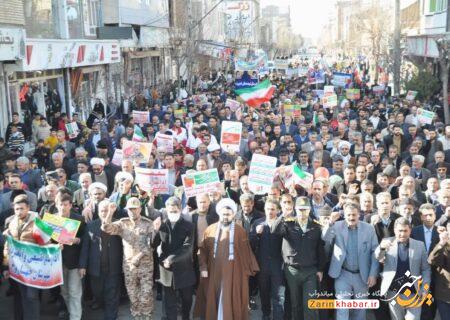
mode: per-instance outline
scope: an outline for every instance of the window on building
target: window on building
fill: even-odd
[[[57,33],[55,27],[55,14],[52,9],[52,4],[51,0],[24,0],[23,2],[24,8],[25,26],[27,37],[32,38],[54,38]]]
[[[426,13],[429,14],[439,13],[447,10],[447,0],[426,0],[426,4],[425,9]]]
[[[96,36],[96,31],[99,24],[100,18],[99,20],[100,1],[98,0],[87,0],[89,1],[84,1],[84,23],[85,35],[88,36]]]

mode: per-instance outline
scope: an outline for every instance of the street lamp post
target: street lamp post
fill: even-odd
[[[435,41],[438,49],[439,55],[439,62],[441,70],[441,79],[443,87],[443,105],[444,111],[445,123],[450,123],[450,117],[448,97],[448,89],[449,71],[450,67],[449,60],[449,52],[450,48],[449,39],[444,38],[440,38]]]

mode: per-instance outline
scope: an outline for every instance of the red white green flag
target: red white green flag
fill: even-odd
[[[141,129],[138,125],[135,125],[134,128],[134,133],[132,139],[132,141],[142,142],[145,141],[145,138],[143,133]]]
[[[239,89],[235,91],[245,103],[252,107],[257,107],[264,103],[269,101],[272,97],[275,90],[275,87],[271,85],[270,81],[267,79],[257,85],[252,87]]]
[[[307,172],[302,170],[298,165],[293,165],[293,174],[294,184],[302,186],[305,190],[310,188],[312,184],[314,179],[313,175]]]
[[[45,222],[41,220],[42,219],[36,217],[34,221],[34,224],[33,231],[32,235],[35,241],[40,245],[44,245],[48,243],[49,242],[54,231],[52,227]]]

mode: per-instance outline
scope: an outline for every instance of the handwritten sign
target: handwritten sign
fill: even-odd
[[[151,191],[154,194],[169,194],[169,182],[168,169],[152,169],[136,167],[135,170],[136,177],[135,180],[141,189],[147,192]]]
[[[251,162],[250,170],[248,178],[249,190],[256,194],[264,194],[269,192],[272,186],[273,181],[275,174],[277,161],[277,157],[272,157],[259,154],[253,154]]]
[[[145,124],[149,123],[149,111],[139,111],[133,110],[132,115],[134,122],[140,124]]]
[[[119,149],[115,149],[115,151],[111,162],[115,165],[117,166],[121,166],[122,165],[123,157],[123,150]]]
[[[80,221],[75,220],[48,213],[45,213],[42,220],[49,224],[53,229],[53,233],[51,238],[59,243],[64,244],[71,245],[73,240],[76,236],[78,230],[80,226]]]
[[[168,135],[159,133],[156,136],[157,146],[158,148],[162,148],[166,153],[171,153],[173,152],[173,148],[174,138],[172,135]]]
[[[359,100],[360,98],[360,89],[347,89],[346,92],[346,98],[350,100]]]
[[[123,158],[126,159],[130,159],[137,162],[141,163],[145,163],[149,160],[152,148],[152,144],[150,143],[138,142],[133,141],[125,140],[123,144],[123,149],[122,147],[123,154]]]
[[[417,114],[419,122],[422,124],[432,124],[435,114],[434,112],[426,110],[422,108],[418,108],[417,110]]]
[[[200,194],[207,193],[213,191],[222,191],[222,185],[219,179],[217,168],[213,169],[190,173],[182,175],[182,180],[184,188],[185,193],[187,198],[193,197]]]
[[[73,139],[77,137],[79,133],[79,129],[77,124],[76,122],[73,122],[65,124],[67,132],[68,135],[70,139]]]
[[[222,122],[221,139],[221,145],[222,149],[228,152],[231,151],[239,152],[240,148],[240,144],[242,131],[242,122],[224,121]]]
[[[406,99],[406,100],[413,101],[416,97],[418,93],[419,92],[415,91],[410,90],[407,92]]]
[[[7,237],[9,264],[9,273],[11,278],[18,282],[28,286],[40,289],[49,289],[63,284],[62,259],[61,250],[58,245],[51,245],[41,246],[34,244],[16,240],[9,236]]]

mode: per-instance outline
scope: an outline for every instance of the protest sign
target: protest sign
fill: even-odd
[[[221,137],[221,141],[220,146],[221,144],[222,149],[228,152],[233,150],[238,153],[240,149],[240,145],[242,130],[242,122],[224,121],[222,122]]]
[[[298,70],[298,76],[301,77],[306,77],[308,73],[308,67],[299,67]]]
[[[292,117],[294,113],[294,106],[290,103],[285,103],[281,106],[283,106],[284,116],[287,117]]]
[[[332,94],[334,95],[324,96],[322,99],[322,103],[324,108],[329,108],[337,106],[337,96],[336,94]]]
[[[324,95],[326,96],[335,94],[334,87],[335,86],[324,86]]]
[[[169,184],[168,180],[169,178],[168,173],[168,169],[154,169],[135,167],[135,181],[139,186],[143,190],[147,192],[151,192],[154,194],[169,194]]]
[[[186,108],[179,108],[181,109],[176,109],[174,110],[174,114],[175,118],[183,118],[187,113],[187,112]]]
[[[410,90],[407,92],[406,99],[406,100],[413,101],[416,97],[418,93],[419,92],[415,91]]]
[[[173,146],[174,138],[172,135],[168,135],[159,133],[157,133],[156,137],[157,147],[162,149],[167,153],[173,153]]]
[[[376,95],[383,95],[385,92],[385,86],[381,85],[377,86],[374,86],[372,89],[373,94]]]
[[[287,69],[286,70],[286,76],[289,80],[290,79],[298,77],[298,74],[299,72],[297,68],[289,68]]]
[[[196,95],[192,96],[193,101],[195,105],[199,105],[206,104],[208,101],[207,96],[204,94],[200,94],[202,95]]]
[[[203,193],[207,193],[213,191],[222,191],[222,185],[220,181],[218,173],[217,168],[203,171],[188,173],[182,176],[182,180],[186,197],[189,198]]]
[[[360,98],[360,89],[347,89],[346,92],[346,98],[350,100],[359,100]]]
[[[35,244],[16,240],[9,236],[7,236],[9,264],[9,273],[11,278],[24,285],[40,289],[48,289],[59,286],[63,284],[62,259],[61,250],[58,245],[52,245],[40,246]]]
[[[322,98],[324,95],[324,90],[312,90],[312,91],[317,97]]]
[[[66,126],[67,133],[70,139],[73,139],[77,137],[79,133],[79,129],[77,123],[75,122],[70,122],[72,123],[68,123],[64,126]]]
[[[346,88],[348,88],[352,81],[352,74],[336,72],[333,73],[333,78],[331,81],[331,83],[335,86]]]
[[[53,228],[53,233],[51,236],[51,238],[59,243],[71,245],[73,240],[76,236],[78,229],[80,226],[80,221],[48,213],[45,213],[42,220],[48,224],[49,226]]]
[[[133,141],[125,140],[123,144],[123,149],[122,147],[123,154],[123,158],[126,159],[130,159],[136,162],[143,163],[144,163],[148,162],[151,152],[152,148],[152,143],[137,142]]]
[[[249,174],[248,179],[249,190],[256,194],[264,194],[270,191],[274,179],[277,161],[277,157],[272,157],[259,154],[253,154],[251,162]]]
[[[258,83],[258,77],[256,76],[250,75],[249,72],[245,71],[244,72],[240,78],[235,80],[235,90],[247,88],[256,86]]]
[[[325,76],[323,70],[310,70],[308,73],[308,84],[311,85],[325,83]]]
[[[111,162],[115,165],[121,167],[123,159],[123,151],[120,149],[115,149],[115,151]]]
[[[418,108],[417,110],[417,114],[419,122],[422,124],[432,124],[435,114],[434,112],[426,110],[422,108]]]
[[[229,107],[232,112],[234,112],[240,107],[240,103],[237,101],[231,99],[227,99],[225,105],[227,107]]]
[[[149,123],[149,111],[139,111],[133,110],[132,115],[134,122],[138,124],[145,124]]]

